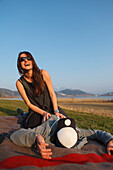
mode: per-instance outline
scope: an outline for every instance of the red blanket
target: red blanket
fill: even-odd
[[[39,152],[36,150],[32,148],[22,147],[16,145],[11,142],[8,136],[6,136],[2,143],[0,145],[0,169],[15,169],[17,168],[25,170],[26,169],[48,169],[59,169],[59,170],[64,168],[69,169],[82,169],[80,168],[87,169],[94,169],[98,170],[103,169],[108,169],[108,168],[113,170],[113,156],[110,156],[106,154],[106,150],[104,146],[95,141],[89,141],[89,144],[85,145],[82,150],[72,149],[61,148],[50,146],[51,147],[53,151],[53,155],[51,160],[46,160],[41,158]],[[18,118],[11,116],[1,116],[0,119],[0,133],[9,133],[13,130],[20,128],[19,124],[17,122]]]

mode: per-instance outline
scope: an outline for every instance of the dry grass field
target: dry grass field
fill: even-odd
[[[68,98],[58,98],[58,105],[65,109],[72,110],[80,112],[91,113],[100,115],[113,117],[113,100],[97,99],[84,99]]]

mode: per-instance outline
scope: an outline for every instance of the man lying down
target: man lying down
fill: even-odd
[[[29,128],[30,129],[24,129],[22,128],[14,132],[10,137],[11,140],[16,144],[22,146],[30,147],[34,144],[36,143],[38,149],[42,157],[43,158],[47,159],[51,159],[52,151],[52,150],[48,148],[49,144],[55,145],[55,146],[59,147],[72,148],[81,149],[84,145],[88,143],[88,139],[97,140],[100,142],[104,143],[107,148],[107,151],[109,155],[113,154],[113,135],[104,131],[99,130],[95,130],[87,129],[89,130],[83,129],[81,129],[75,126],[75,122],[74,119],[70,118],[66,118],[60,119],[54,115],[47,120],[47,121],[33,129]]]

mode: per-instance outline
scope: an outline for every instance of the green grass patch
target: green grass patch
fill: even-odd
[[[64,109],[63,109],[68,115],[70,117],[74,118],[77,126],[81,128],[90,129],[99,129],[107,131],[111,133],[112,135],[113,133],[113,118],[106,116],[97,115],[92,113],[88,113],[80,112]],[[17,115],[16,109],[18,108],[16,107],[19,107],[23,109],[25,113],[26,112],[28,111],[28,108],[24,102],[19,100],[0,100],[0,116],[13,116]]]
[[[28,109],[24,102],[19,100],[1,100],[0,98],[0,116],[13,116],[17,115],[16,109],[19,107],[22,108],[26,113]]]

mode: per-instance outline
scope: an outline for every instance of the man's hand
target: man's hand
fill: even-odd
[[[51,149],[47,149],[46,147],[50,145],[46,143],[45,142],[44,138],[40,135],[37,135],[36,138],[37,146],[42,157],[42,158],[47,159],[51,159],[52,152]]]
[[[43,115],[42,123],[43,123],[51,117],[51,114],[47,112],[44,112]]]
[[[107,147],[107,151],[109,155],[112,155],[113,153],[113,139],[112,139],[108,142]],[[112,153],[111,154],[111,152],[112,152]]]
[[[58,112],[55,112],[55,115],[59,118],[66,118],[64,115]]]

